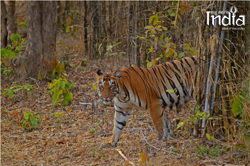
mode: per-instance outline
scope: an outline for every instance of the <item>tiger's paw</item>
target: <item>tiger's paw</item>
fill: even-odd
[[[113,143],[109,142],[103,142],[101,147],[104,148],[111,148],[116,146],[116,143],[114,141]]]

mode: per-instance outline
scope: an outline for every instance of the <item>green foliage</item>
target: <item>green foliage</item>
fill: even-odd
[[[200,158],[207,155],[209,151],[209,148],[207,147],[203,147],[200,146],[194,150],[198,153],[198,154]]]
[[[97,80],[93,85],[93,89],[96,90],[97,90],[97,84],[96,86],[97,82]]]
[[[22,25],[26,30],[27,28],[27,23],[25,22],[20,22],[18,23],[21,27]]]
[[[13,58],[17,57],[15,53],[15,52],[12,51],[8,49],[2,48],[1,49],[1,73],[6,76],[11,74],[12,72],[12,70],[9,70],[9,60]]]
[[[51,91],[49,92],[52,96],[53,103],[58,104],[59,104],[63,96],[63,100],[62,103],[64,106],[68,104],[68,102],[72,100],[73,98],[73,94],[67,89],[72,88],[73,90],[75,82],[70,84],[66,79],[60,78],[58,79],[53,80],[53,82],[49,84],[49,89],[51,89]]]
[[[64,112],[56,112],[54,115],[56,118],[61,119],[61,115],[62,116]]]
[[[210,114],[205,114],[207,113],[203,111],[202,113],[200,110],[198,110],[195,115],[196,116],[194,116],[188,120],[192,121],[190,122],[196,123],[205,118],[206,119],[212,119],[210,116]],[[198,107],[200,107],[199,105]]]
[[[79,28],[79,27],[75,25],[73,26],[68,25],[66,28],[66,32],[67,32],[69,37],[74,36],[76,36],[78,34]]]
[[[57,60],[55,55],[52,61],[52,62],[47,61],[46,59],[42,58],[41,63],[42,68],[40,72],[38,74],[38,80],[48,79],[49,78],[53,80],[56,79],[60,78],[64,76],[67,76],[65,69],[65,65],[69,66],[65,60],[63,63],[60,63],[58,59]]]
[[[118,42],[113,44],[108,45],[106,51],[105,55],[114,56],[118,56],[123,59],[125,54],[126,53],[119,50],[116,52],[113,51],[113,48],[121,44],[121,42]]]
[[[150,32],[150,35],[153,36],[160,32],[165,31],[163,30],[167,31],[168,30],[167,27],[166,27],[161,24],[165,21],[161,21],[158,19],[162,18],[158,15],[162,13],[163,12],[160,12],[156,13],[157,14],[151,16],[149,19],[149,24],[152,23],[152,25],[149,25],[144,28],[147,29],[146,33],[149,32]]]
[[[17,57],[15,53],[15,52],[12,51],[8,49],[2,48],[1,49],[1,59],[2,61],[2,57],[6,57],[12,59],[12,58],[16,58]]]
[[[174,10],[177,8],[171,8],[166,12],[168,12],[170,16],[175,16],[176,14],[176,12]]]
[[[224,149],[218,149],[220,148],[216,146],[213,150],[212,148],[209,153],[210,157],[220,156],[219,155],[226,152],[225,151]]]
[[[53,69],[50,77],[53,79],[56,79],[63,75],[67,76],[66,75],[66,73],[64,68],[64,64],[62,64],[58,63],[54,69]]]
[[[165,91],[171,94],[175,94],[175,93],[177,90],[177,88],[176,88],[172,90],[167,90]]]
[[[152,67],[152,62],[148,60],[146,60],[147,65],[147,69],[148,68]]]
[[[26,38],[22,40],[20,35],[19,34],[15,34],[13,33],[10,38],[12,43],[11,49],[12,49],[17,52],[20,52],[22,50],[23,46],[23,45],[27,43],[27,38]]]
[[[17,42],[19,42],[21,40],[21,36],[18,34],[13,34],[15,33],[11,34],[10,38],[12,43]]]
[[[91,128],[90,132],[93,133],[96,131],[94,128]]]
[[[235,96],[233,100],[232,107],[232,112],[234,116],[234,117],[239,116],[242,118],[243,116],[243,120],[241,121],[242,129],[245,131],[244,138],[249,141],[249,134],[246,133],[246,131],[249,131],[250,123],[250,118],[249,114],[250,106],[250,90],[249,92],[250,86],[250,78],[248,77],[243,85],[243,88],[239,91],[238,92]]]
[[[220,148],[216,146],[215,148],[211,148],[211,149],[208,147],[204,147],[200,146],[194,150],[197,152],[199,157],[201,158],[208,155],[211,157],[216,157],[221,155],[226,152],[224,149],[218,149]]]
[[[173,1],[171,6],[166,6],[167,10],[167,12],[162,12],[162,11],[155,13],[151,16],[150,15],[149,21],[147,26],[145,26],[146,32],[144,33],[146,33],[145,37],[141,37],[140,39],[142,39],[146,44],[147,49],[148,47],[148,53],[154,53],[154,59],[151,61],[146,60],[145,64],[149,67],[154,66],[154,62],[158,62],[163,56],[155,57],[155,53],[160,51],[160,54],[163,55],[167,58],[173,59],[177,59],[181,58],[185,56],[190,56],[197,55],[197,50],[193,47],[191,47],[189,43],[181,43],[180,45],[176,45],[176,40],[174,44],[171,40],[171,37],[175,30],[176,29],[178,29],[178,32],[182,33],[182,29],[177,26],[177,21],[183,21],[181,16],[190,11],[189,3],[185,1],[180,1],[178,4],[178,1]],[[177,5],[179,5],[178,11],[177,9]]]
[[[198,55],[198,53],[196,49],[194,48],[196,47],[191,47],[190,44],[186,43],[184,43],[184,52],[183,53],[187,55],[193,55],[191,56]]]
[[[249,89],[250,85],[250,78],[247,78],[247,79],[244,84],[243,87],[243,89],[238,92],[234,98],[234,100],[232,106],[232,111],[234,115],[235,116],[239,115],[241,118],[244,114],[244,108],[249,109],[250,107],[250,93]],[[249,116],[248,118],[250,118]]]
[[[215,139],[207,133],[206,134],[206,138],[207,136],[208,140],[213,141]]]
[[[187,120],[185,120],[177,124],[177,126],[175,130],[173,130],[173,132],[177,130],[181,127],[185,125],[183,124],[185,124]]]
[[[85,59],[83,60],[84,66],[88,66],[89,62],[88,64],[87,59]]]
[[[6,94],[11,98],[13,97],[14,93],[14,92],[21,91],[25,91],[29,93],[30,94],[32,93],[32,89],[36,87],[35,86],[28,84],[24,84],[26,85],[20,85],[12,86],[8,89],[3,89],[5,90],[2,95],[2,96]]]
[[[5,75],[5,76],[9,75],[14,71],[10,70],[9,69],[10,64],[9,61],[10,59],[15,58],[20,56],[22,48],[25,47],[22,45],[26,44],[27,40],[26,38],[22,40],[20,35],[18,34],[14,34],[13,32],[10,37],[12,44],[7,46],[7,48],[1,48],[1,73]]]
[[[201,106],[199,104],[198,106],[198,110],[193,117],[189,117],[185,120],[181,122],[177,125],[177,127],[173,132],[177,130],[181,127],[185,125],[186,122],[191,122],[193,125],[198,123],[198,122],[204,118],[207,119],[212,119],[212,117],[210,117],[210,114],[206,114],[206,112],[201,112],[200,110]],[[193,110],[195,109],[190,108]]]
[[[24,117],[21,121],[21,128],[24,129],[25,129],[25,128],[27,124],[27,123],[34,128],[36,128],[39,122],[40,125],[42,121],[37,119],[40,119],[40,117],[32,114],[31,112],[27,111],[26,110],[23,114],[23,118]]]

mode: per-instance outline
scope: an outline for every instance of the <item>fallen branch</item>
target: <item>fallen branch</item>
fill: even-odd
[[[93,109],[95,114],[97,114],[97,101],[94,99],[93,98],[92,103],[88,103],[88,99],[85,99],[84,103],[80,102],[78,103],[85,106],[84,107],[82,111],[85,112],[87,107],[87,105],[88,105],[92,106],[92,110]]]
[[[37,80],[31,77],[29,77],[29,79],[34,80],[38,88],[39,88],[39,85],[37,84]]]
[[[151,147],[155,149],[164,151],[165,152],[177,155],[179,155],[171,151],[169,151],[162,149],[156,147],[147,142],[147,141],[143,133],[141,132],[142,135],[146,143]]]
[[[85,103],[79,102],[79,104],[84,105],[92,105],[92,103]]]
[[[128,160],[128,158],[124,155],[120,149],[116,149],[117,152],[118,150],[118,153],[122,156],[124,160],[129,162],[130,164],[134,166],[134,163]]]

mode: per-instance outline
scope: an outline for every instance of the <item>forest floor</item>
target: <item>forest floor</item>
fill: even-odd
[[[129,121],[122,134],[121,138],[116,147],[106,149],[101,147],[101,143],[107,141],[111,138],[113,126],[114,109],[111,105],[105,108],[100,104],[96,115],[90,105],[83,111],[84,106],[78,103],[83,102],[87,99],[90,101],[98,97],[94,95],[93,85],[96,80],[96,70],[101,69],[105,72],[109,72],[114,71],[119,68],[123,68],[127,63],[126,59],[119,59],[111,57],[107,57],[103,60],[97,59],[84,61],[83,51],[79,50],[71,55],[69,62],[72,67],[67,73],[69,82],[76,82],[73,92],[74,99],[66,106],[60,106],[52,105],[52,97],[45,91],[49,91],[47,81],[39,81],[35,79],[28,79],[24,81],[17,81],[14,75],[7,77],[1,75],[1,86],[2,90],[11,86],[12,83],[21,84],[27,83],[36,86],[31,95],[24,92],[15,92],[13,98],[4,95],[1,100],[1,166],[14,165],[130,165],[129,161],[134,163],[134,165],[221,165],[230,164],[241,165],[250,164],[249,151],[239,147],[240,143],[219,140],[215,139],[211,142],[205,137],[193,137],[184,127],[174,132],[175,136],[168,141],[160,142],[148,112],[138,111],[134,111],[130,117]],[[42,123],[34,129],[28,125],[24,130],[20,126],[20,120],[23,116],[23,112],[29,110],[32,114],[41,116]],[[173,120],[177,118],[184,120],[193,117],[193,111],[186,105],[178,115],[173,111],[165,111],[173,125]],[[72,38],[64,41],[64,43],[74,43]],[[118,151],[121,151],[123,155],[127,157],[127,162]],[[77,46],[69,44],[69,49]],[[62,49],[60,44],[57,49]]]

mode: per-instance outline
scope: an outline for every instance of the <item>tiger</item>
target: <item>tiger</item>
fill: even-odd
[[[102,147],[113,147],[117,145],[122,132],[128,121],[128,117],[133,109],[148,110],[152,119],[154,125],[160,139],[164,139],[163,134],[164,126],[163,109],[167,108],[173,109],[174,107],[178,109],[192,99],[197,100],[198,91],[196,87],[198,86],[198,56],[192,56],[190,57],[185,57],[178,60],[174,60],[170,62],[166,62],[149,68],[145,68],[134,66],[118,70],[111,74],[105,74],[99,69],[97,72],[97,88],[98,94],[104,105],[110,105],[113,100],[115,109],[113,133],[109,142],[102,143]],[[199,59],[204,61],[204,57]]]

